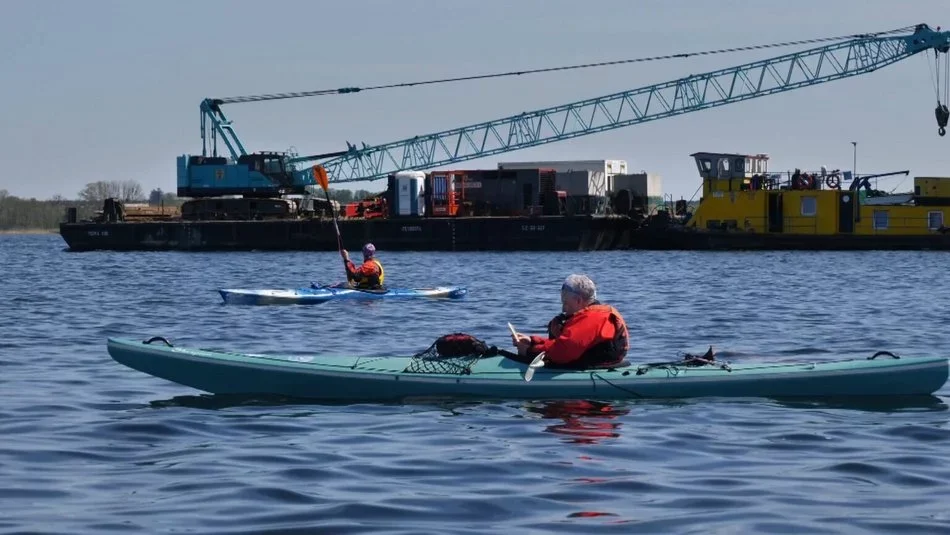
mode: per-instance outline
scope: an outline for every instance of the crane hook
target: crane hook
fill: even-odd
[[[946,104],[940,104],[939,101],[935,110],[935,114],[938,125],[938,133],[942,138],[946,133],[946,127],[950,118],[950,110]]]

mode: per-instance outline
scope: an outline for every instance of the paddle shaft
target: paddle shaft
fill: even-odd
[[[338,226],[336,210],[334,210],[331,203],[329,198],[329,194],[327,189],[325,189],[325,194],[333,216],[333,221],[338,243],[338,252],[343,256],[342,252],[343,250],[341,234]],[[346,280],[349,281],[349,273],[347,270],[345,262],[346,262],[345,257],[344,259]]]
[[[313,167],[313,175],[316,180],[324,191],[328,205],[332,216],[338,244],[338,251],[343,259],[346,272],[346,280],[349,281],[349,273],[346,264],[346,259],[343,253],[342,239],[337,220],[337,210],[334,209],[329,196],[329,185],[327,172],[320,164]]]
[[[312,169],[314,178],[318,183],[325,193],[326,198],[333,220],[338,243],[338,251],[342,255],[342,240],[337,221],[337,211],[333,207],[332,202],[329,196],[329,186],[328,175],[325,169],[320,165],[314,165]]]
[[[333,209],[332,203],[330,199],[329,194],[327,189],[325,189],[325,195],[330,209],[332,214],[334,225],[338,243],[338,252],[342,253],[342,243],[341,234],[337,222],[337,217],[336,210]]]

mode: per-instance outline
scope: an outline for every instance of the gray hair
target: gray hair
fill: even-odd
[[[596,286],[592,280],[585,275],[579,274],[570,274],[565,280],[562,286],[562,291],[567,291],[579,296],[588,304],[596,299]]]

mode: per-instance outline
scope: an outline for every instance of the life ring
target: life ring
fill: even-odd
[[[840,177],[836,174],[830,174],[826,179],[826,184],[829,188],[836,189],[840,189]]]

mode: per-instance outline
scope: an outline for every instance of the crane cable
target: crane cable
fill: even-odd
[[[938,132],[940,136],[944,136],[946,132],[946,127],[950,119],[950,109],[947,108],[950,103],[950,52],[944,52],[945,65],[944,68],[944,99],[941,105],[938,91],[938,105],[935,113],[938,125]],[[939,74],[938,76],[938,88],[939,86]]]
[[[943,78],[941,78],[940,50],[934,50],[934,68],[930,69],[928,64],[928,71],[934,84],[937,103],[935,114],[938,125],[938,133],[941,137],[945,135],[947,126],[950,121],[950,91],[950,53],[944,53],[944,59]],[[941,85],[943,85],[943,95],[941,95]]]
[[[945,66],[944,67],[944,88],[943,103],[947,105],[950,100],[950,53],[944,53]],[[939,76],[938,78],[938,85],[939,83]],[[939,99],[939,93],[938,95],[938,101]]]
[[[916,26],[907,26],[888,31],[792,41],[685,53],[681,53],[593,63],[515,71],[419,81],[387,84],[363,87],[349,87],[299,92],[277,93],[214,99],[220,104],[252,102],[359,92],[374,90],[427,85],[532,74],[615,65],[674,59],[682,59],[694,56],[702,56],[781,47],[806,44],[811,44],[852,39],[868,39],[890,34],[907,32]]]

